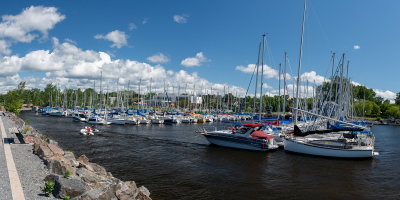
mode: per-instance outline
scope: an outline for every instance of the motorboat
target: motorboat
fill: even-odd
[[[85,127],[85,128],[80,130],[80,133],[81,135],[90,136],[94,135],[94,132],[95,130],[89,127]]]
[[[209,131],[203,129],[197,132],[206,137],[207,140],[212,144],[220,146],[241,149],[259,151],[267,151],[279,148],[275,141],[273,136],[266,133],[263,129],[265,125],[259,124],[245,124],[242,126],[236,126],[235,128],[229,129]]]

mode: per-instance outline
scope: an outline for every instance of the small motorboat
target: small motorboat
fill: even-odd
[[[85,128],[80,130],[80,134],[87,136],[94,135],[94,132],[98,132],[98,131],[97,129],[93,129],[90,127],[85,127]]]

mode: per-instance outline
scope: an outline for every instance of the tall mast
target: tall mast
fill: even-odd
[[[297,124],[298,110],[299,104],[298,106],[299,100],[299,90],[300,76],[302,61],[302,50],[304,35],[304,31],[306,12],[306,0],[304,0],[304,6],[302,24],[301,36],[300,47],[299,60],[298,65],[298,69],[296,85],[296,97],[295,106],[294,113],[295,111],[294,118],[294,124]]]
[[[256,78],[255,91],[254,95],[253,108],[255,114],[256,112],[256,103],[257,93],[258,87],[257,89],[258,84],[259,68],[260,59],[261,43],[259,43],[258,54],[256,69]]]
[[[284,81],[284,92],[283,96],[284,94],[283,107],[283,111],[285,114],[286,110],[286,72],[287,56],[287,52],[285,52],[284,55],[284,73],[283,71],[284,77],[283,75]]]
[[[278,112],[280,118],[281,106],[281,90],[280,92],[281,88],[281,64],[279,64],[279,72],[278,74],[279,76],[278,80],[279,78],[278,95]]]
[[[263,79],[264,63],[264,59],[265,43],[265,38],[266,34],[264,33],[262,36],[262,56],[261,60],[262,60],[261,64],[261,68],[260,83],[260,103],[259,107],[260,106],[259,110],[260,114],[259,117],[260,123],[261,121],[262,106],[263,92]]]

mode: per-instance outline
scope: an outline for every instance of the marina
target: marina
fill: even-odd
[[[0,200],[48,199],[79,200],[140,200],[163,199],[201,200],[228,199],[236,200],[285,199],[400,199],[400,147],[400,96],[398,78],[400,71],[395,60],[400,32],[395,19],[400,19],[398,9],[400,2],[381,3],[368,0],[364,2],[296,0],[243,2],[239,1],[127,1],[121,2],[103,1],[74,3],[43,0],[42,5],[33,5],[29,2],[7,2],[0,9],[0,96],[0,188],[4,195],[0,195]]]
[[[77,134],[83,124],[78,124],[69,118],[54,117],[37,115],[33,112],[27,112],[20,115],[23,119],[27,120],[36,128],[49,137],[57,141],[63,141],[60,145],[64,148],[86,156],[104,166],[116,176],[125,180],[133,179],[139,184],[146,185],[152,193],[152,199],[258,199],[263,196],[267,196],[271,199],[286,199],[297,198],[304,199],[329,197],[335,199],[343,199],[357,197],[361,199],[378,199],[384,197],[390,199],[395,199],[400,195],[398,191],[400,180],[395,174],[399,174],[398,167],[400,160],[398,156],[400,151],[397,147],[397,142],[400,138],[398,126],[373,126],[372,130],[376,137],[375,150],[381,154],[372,159],[354,160],[325,158],[288,153],[281,149],[270,152],[249,151],[213,146],[201,135],[193,132],[205,124],[144,125],[126,126],[113,125],[97,126],[101,134],[91,137],[84,137]],[[220,121],[212,125],[225,127]],[[246,190],[242,188],[252,186]]]

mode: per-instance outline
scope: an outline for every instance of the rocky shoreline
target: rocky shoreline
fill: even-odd
[[[54,190],[51,192],[54,197],[63,199],[88,200],[106,200],[110,199],[117,200],[126,200],[130,199],[139,200],[151,200],[150,193],[145,186],[138,187],[134,181],[122,181],[114,176],[103,167],[95,163],[90,162],[88,158],[84,155],[77,157],[70,151],[65,151],[59,147],[57,142],[48,138],[44,135],[40,134],[34,127],[25,124],[23,120],[11,113],[6,113],[18,128],[18,132],[23,133],[23,142],[32,144],[33,149],[33,153],[42,159],[49,173],[43,180],[43,185],[47,182],[54,182]]]

